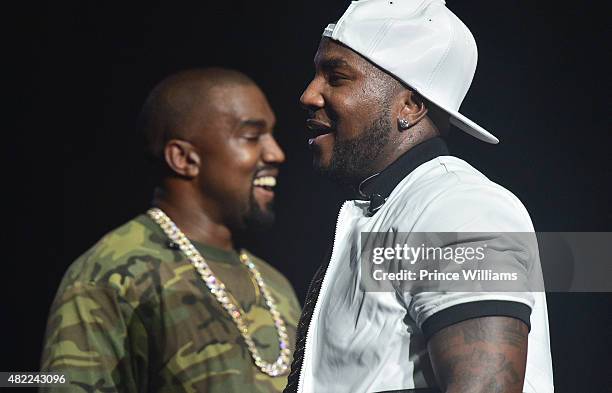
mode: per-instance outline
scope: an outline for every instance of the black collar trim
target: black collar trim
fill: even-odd
[[[439,156],[449,155],[449,151],[447,146],[443,139],[439,137],[434,137],[419,144],[410,149],[378,174],[370,177],[361,182],[358,189],[361,196],[370,201],[370,206],[367,211],[372,215],[382,206],[395,187],[410,173],[419,166]]]

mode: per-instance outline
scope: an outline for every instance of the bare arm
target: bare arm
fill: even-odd
[[[528,328],[521,320],[508,317],[495,316],[471,319],[447,327],[434,334],[427,344],[435,376],[443,393],[522,393],[526,364]]]

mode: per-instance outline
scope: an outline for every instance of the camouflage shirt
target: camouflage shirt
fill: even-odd
[[[70,266],[63,279],[50,312],[42,361],[42,371],[64,372],[71,384],[70,392],[197,392],[216,393],[281,392],[286,383],[286,376],[271,378],[256,367],[235,324],[209,291],[193,267],[180,251],[172,248],[162,230],[147,215],[141,215],[108,234]],[[279,356],[278,336],[269,311],[256,283],[236,252],[222,250],[193,242],[214,272],[224,283],[245,312],[249,330],[263,358],[271,363]],[[292,349],[300,308],[292,288],[286,278],[265,262],[249,254],[261,273],[288,328]],[[66,391],[66,388],[45,388],[44,391]]]

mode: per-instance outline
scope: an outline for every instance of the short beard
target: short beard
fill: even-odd
[[[248,232],[270,229],[275,221],[275,214],[273,208],[273,202],[268,203],[263,211],[255,199],[253,191],[251,195],[249,199],[249,211],[244,217],[244,229]]]
[[[389,141],[391,128],[390,113],[389,109],[385,106],[381,113],[359,137],[353,139],[343,140],[336,139],[332,152],[331,162],[329,166],[325,168],[319,168],[319,172],[337,182],[346,185],[353,185],[357,184],[372,173],[372,165],[378,158]]]

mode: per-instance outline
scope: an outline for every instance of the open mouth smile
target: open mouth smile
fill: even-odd
[[[257,172],[252,182],[253,190],[255,196],[260,202],[264,203],[271,202],[274,198],[275,193],[274,190],[277,184],[278,169],[264,169]]]
[[[309,139],[308,141],[310,145],[314,143],[318,138],[332,133],[335,131],[330,125],[321,121],[312,118],[306,120],[306,126],[309,131]]]
[[[252,185],[256,187],[260,187],[268,191],[272,191],[275,186],[276,186],[277,182],[276,177],[269,175],[261,175],[263,176],[256,177],[253,181]]]

